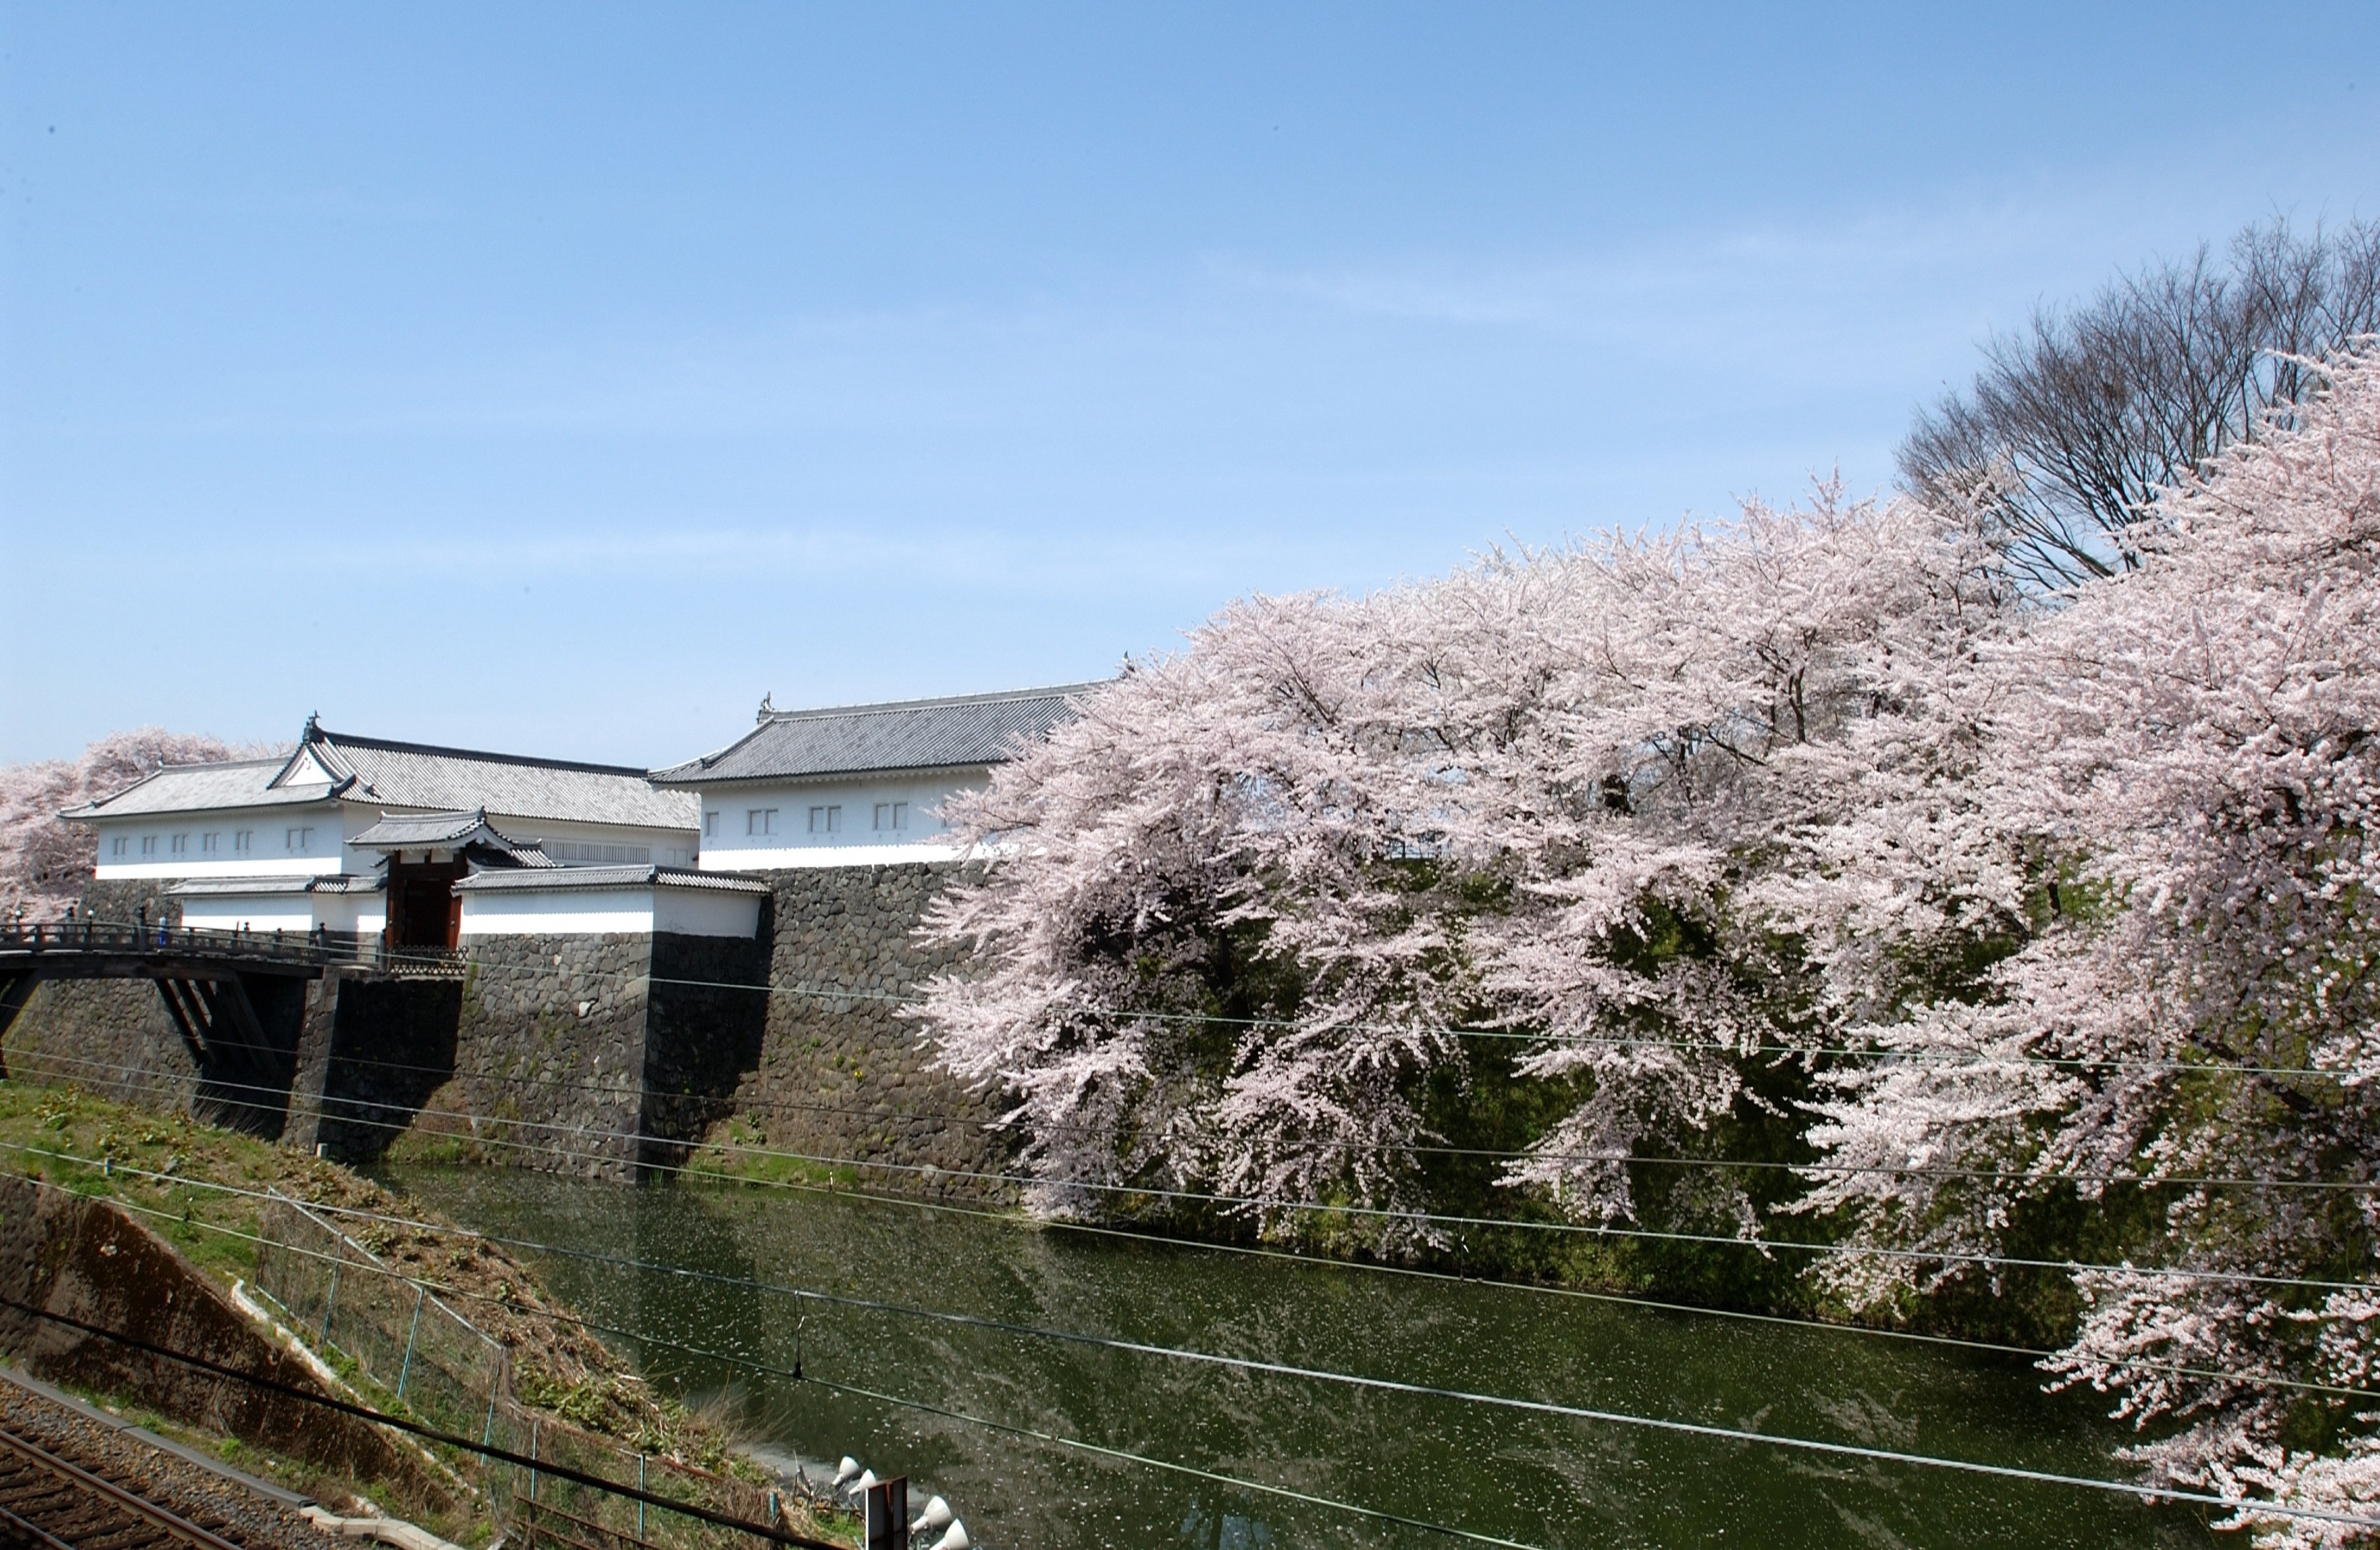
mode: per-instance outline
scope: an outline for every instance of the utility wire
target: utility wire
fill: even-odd
[[[0,1296],[0,1305],[46,1322],[65,1326],[186,1366],[515,1466],[577,1483],[801,1550],[846,1550],[842,1546],[769,1524],[759,1523],[635,1487],[550,1460],[543,1460],[431,1428],[407,1419],[240,1370],[68,1315]]]
[[[1324,1496],[967,1413],[837,1381],[800,1368],[790,1370],[748,1357],[707,1349],[612,1326],[553,1310],[535,1310],[535,1316],[685,1356],[716,1362],[759,1374],[819,1387],[1062,1447],[1191,1476],[1224,1485],[1459,1539],[1518,1550],[1539,1550],[1526,1544],[1415,1517]],[[398,1279],[444,1297],[520,1309],[492,1296],[385,1271]],[[203,1224],[209,1230],[318,1260],[331,1259],[322,1253],[210,1224]],[[657,1505],[677,1509],[677,1504],[666,1498],[644,1497]],[[527,1467],[559,1473],[541,1462],[530,1462]],[[337,1261],[346,1270],[358,1268],[353,1261]],[[152,1215],[171,1216],[134,1206]]]
[[[1286,1261],[1310,1268],[1353,1270],[1541,1295],[1549,1295],[1656,1311],[1956,1348],[2039,1361],[2058,1354],[2045,1349],[1779,1314],[1701,1306],[1619,1293],[1501,1280],[1364,1261],[1343,1261],[1273,1249],[1185,1239],[1098,1225],[1061,1221],[1035,1222],[1004,1213],[793,1181],[736,1181],[683,1166],[647,1164],[657,1171],[686,1175],[698,1181],[752,1183],[929,1212],[946,1212],[1010,1226],[1123,1239],[1195,1252],[1230,1253]],[[2272,1387],[2361,1399],[2370,1399],[2372,1390],[2173,1363],[2143,1363],[2160,1373],[2251,1387]],[[225,1193],[265,1200],[269,1193],[22,1144],[0,1142],[8,1150],[94,1169],[105,1167],[137,1177],[189,1184]],[[308,1202],[311,1209],[373,1221],[480,1239],[486,1236],[472,1229],[426,1222],[326,1202]],[[557,1155],[575,1160],[612,1161],[605,1154],[563,1151]],[[496,1141],[492,1144],[524,1150],[549,1151],[539,1144]]]
[[[2075,1487],[2136,1497],[2147,1502],[2178,1501],[2218,1507],[2236,1513],[2263,1513],[2361,1528],[2380,1528],[2380,1520],[2315,1508],[2231,1499],[2210,1494],[1954,1459],[1749,1431],[1742,1429],[1672,1420],[1444,1388],[1217,1355],[1193,1352],[1092,1337],[1067,1337],[1121,1350],[1197,1360],[1255,1372],[1340,1382],[1370,1389],[1489,1405],[1573,1419],[1648,1429],[1716,1440],[1761,1445],[1781,1449],[1950,1471],[1983,1476]],[[0,1302],[26,1313],[64,1323],[106,1338],[117,1338],[115,1332],[0,1298]],[[781,1372],[744,1357],[717,1352],[706,1352],[665,1340],[648,1342],[757,1370]],[[254,1381],[304,1398],[303,1392],[193,1358],[189,1362],[238,1381]],[[1024,1333],[1050,1333],[964,1315],[935,1314],[941,1318]],[[743,1279],[647,1265],[668,1273],[737,1283]],[[924,1409],[936,1409],[872,1391],[847,1389],[871,1399]],[[183,1360],[183,1354],[120,1336],[124,1341],[174,1360]],[[825,1293],[801,1292],[795,1294],[827,1301],[865,1304],[867,1301]],[[1451,1531],[1416,1520],[1399,1520],[1412,1525],[1458,1533],[1467,1538],[1486,1538],[1462,1531]],[[332,1400],[334,1406],[370,1419],[381,1419],[379,1413]],[[443,1441],[447,1438],[390,1417],[390,1423]],[[938,1412],[976,1424],[986,1424],[977,1418],[942,1411]],[[543,1467],[514,1454],[506,1459],[527,1467]],[[585,1477],[583,1483],[609,1488],[599,1477]],[[659,1504],[675,1510],[686,1510],[678,1504],[665,1499]],[[616,1264],[633,1264],[594,1254],[587,1257]],[[628,1339],[645,1338],[628,1331],[614,1331]],[[1118,1453],[1137,1462],[1153,1461]],[[791,1372],[783,1375],[812,1381]],[[1001,1430],[1017,1432],[1024,1429],[1001,1426]],[[491,1452],[488,1448],[474,1447],[473,1451]],[[510,1243],[510,1240],[492,1238],[493,1241]]]
[[[724,1352],[715,1351],[547,1309],[530,1311],[534,1316],[680,1354],[820,1387],[1063,1447],[1192,1476],[1220,1484],[1510,1550],[1539,1550],[1526,1544],[1404,1515],[969,1414]],[[729,1527],[748,1527],[741,1521],[538,1459],[453,1437],[379,1412],[346,1404],[339,1409],[540,1472],[549,1473]],[[383,1270],[386,1275],[444,1297],[524,1310],[497,1297]],[[321,1261],[333,1256],[211,1223],[194,1222],[209,1231]],[[57,1314],[55,1320],[179,1362],[185,1356]],[[198,1359],[188,1359],[192,1365],[240,1381],[250,1381],[244,1374]],[[778,1537],[795,1545],[844,1550],[780,1531]],[[254,1381],[303,1399],[304,1392],[260,1379]],[[139,1212],[173,1220],[171,1214],[119,1201]],[[0,1297],[0,1304],[31,1312],[23,1305]],[[351,1271],[363,1267],[343,1260],[334,1262]]]
[[[2360,1081],[2360,1073],[2345,1069],[2262,1065],[2240,1062],[2044,1056],[2016,1053],[1965,1053],[1809,1043],[1769,1043],[1564,1034],[1475,1024],[1422,1025],[1352,1019],[1320,1023],[1297,1019],[1140,1009],[1082,1007],[1078,1012],[1123,1020],[1310,1030],[1319,1025],[1356,1033],[1507,1040],[1556,1047],[1668,1048],[1681,1051],[1802,1058],[1827,1055],[1912,1064],[2029,1066],[2155,1074],[2233,1074],[2275,1078]],[[928,998],[795,982],[698,979],[601,968],[574,971],[577,977],[595,977],[827,1000],[879,1003],[897,1008],[929,1006]],[[400,950],[383,951],[375,963],[443,967],[452,959]],[[550,966],[473,960],[474,971],[553,975]],[[325,967],[342,967],[346,961],[327,951],[322,956]]]
[[[1847,1243],[1814,1242],[1596,1224],[1521,1220],[1301,1200],[1280,1200],[1144,1185],[1120,1184],[846,1157],[733,1143],[704,1143],[643,1132],[424,1108],[414,1114],[462,1120],[476,1132],[480,1124],[552,1132],[645,1146],[718,1150],[817,1166],[869,1169],[931,1179],[946,1178],[1033,1188],[1079,1189],[1116,1196],[1172,1200],[1246,1211],[1288,1211],[1417,1226],[1536,1231],[1561,1235],[1756,1249],[1765,1255],[1776,1252],[1869,1256],[1908,1263],[2045,1269],[2066,1274],[2098,1273],[2324,1291],[2371,1291],[2373,1283],[2168,1265],[2103,1265],[1941,1249],[1924,1250]],[[401,1132],[408,1126],[349,1116],[340,1121]],[[121,1072],[140,1069],[52,1055],[50,1059]],[[396,1108],[342,1098],[329,1101],[375,1108]],[[607,1159],[631,1167],[643,1166],[632,1156]]]
[[[1145,1354],[1233,1364],[1250,1361],[1000,1320],[767,1281],[517,1238],[329,1203],[308,1203],[310,1208],[329,1214],[601,1265],[609,1268],[649,1271],[698,1282],[862,1310],[1067,1342],[1102,1346]],[[2165,1364],[2155,1371],[2258,1387],[2257,1381],[2240,1375]],[[1293,1369],[1259,1363],[1262,1370],[1325,1376],[1351,1383],[1383,1382],[1320,1370]],[[276,1198],[271,1193],[200,1180],[200,1186],[262,1201]],[[171,1181],[180,1177],[128,1168],[124,1170],[134,1175]],[[2366,1390],[2322,1388],[2351,1398],[2370,1398]],[[65,1156],[11,1144],[14,1149],[53,1157]],[[1480,1402],[1502,1403],[1496,1396],[1479,1396]],[[74,1158],[85,1166],[98,1166],[90,1158]]]
[[[2155,1075],[2230,1074],[2275,1078],[2361,1081],[2355,1071],[2318,1067],[2271,1066],[2240,1062],[2042,1056],[2030,1054],[1909,1050],[1817,1043],[1771,1043],[1563,1034],[1474,1024],[1426,1025],[1353,1020],[1317,1023],[1292,1018],[1228,1016],[1223,1014],[1083,1006],[1078,1012],[1121,1020],[1303,1030],[1324,1026],[1346,1032],[1516,1041],[1550,1047],[1669,1048],[1680,1051],[1801,1058],[1827,1055],[1912,1064],[1966,1066],[2037,1066],[2071,1070],[2101,1070]],[[918,1009],[931,1004],[927,998],[851,988],[775,981],[726,981],[658,975],[618,969],[595,969],[577,973],[589,976],[834,1001],[856,1001]],[[551,966],[473,960],[476,971],[554,975]],[[451,960],[423,956],[409,959],[401,951],[386,955],[390,961],[444,965]]]
[[[1911,1177],[2020,1184],[2055,1182],[2188,1188],[2264,1188],[2328,1190],[2354,1193],[2380,1191],[2380,1180],[2333,1181],[2259,1176],[2162,1176],[2133,1172],[2033,1174],[2002,1170],[1909,1166],[1641,1156],[1633,1153],[1476,1148],[1394,1142],[1317,1142],[1305,1144],[1305,1150],[1463,1156],[1505,1160],[1539,1160],[1790,1171],[1806,1177],[1871,1176]],[[641,1095],[640,1087],[539,1073],[498,1074],[341,1054],[333,1063],[409,1072],[504,1086],[543,1086],[623,1097]],[[998,1132],[1007,1128],[1001,1120],[929,1109],[905,1109],[886,1117],[862,1106],[806,1103],[793,1099],[739,1096],[732,1100],[736,1109],[933,1120]],[[1037,1133],[1079,1133],[1088,1127],[1036,1126]],[[218,1082],[212,1084],[279,1094],[279,1087]],[[334,1101],[383,1108],[405,1106],[344,1097]],[[27,1060],[73,1060],[65,1056],[33,1055]],[[662,1094],[673,1099],[692,1095]]]

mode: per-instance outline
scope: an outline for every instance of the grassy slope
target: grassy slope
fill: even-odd
[[[224,1184],[434,1224],[438,1218],[415,1203],[335,1164],[285,1151],[253,1137],[121,1105],[77,1091],[0,1080],[0,1168],[84,1194],[112,1199],[225,1286],[252,1278],[260,1199],[204,1186]],[[714,1470],[738,1470],[727,1433],[650,1389],[625,1362],[588,1334],[565,1322],[531,1271],[493,1247],[453,1232],[350,1223],[346,1230],[400,1273],[455,1291],[458,1311],[511,1349],[522,1400],[632,1447]],[[217,1452],[247,1468],[314,1489],[305,1469],[209,1438]],[[801,1531],[833,1537],[848,1525],[804,1521],[791,1502]]]

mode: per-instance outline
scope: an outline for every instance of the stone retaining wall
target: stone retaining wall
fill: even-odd
[[[909,865],[814,869],[771,873],[772,895],[763,929],[771,943],[767,1023],[759,1061],[743,1072],[734,1095],[740,1135],[758,1144],[811,1156],[890,1165],[846,1170],[867,1188],[905,1192],[997,1193],[986,1181],[920,1175],[927,1165],[943,1172],[999,1171],[1011,1153],[1007,1140],[983,1131],[997,1107],[932,1067],[915,1023],[896,1014],[931,975],[960,962],[951,949],[928,950],[913,935],[927,905],[955,870],[950,865]]]
[[[611,1176],[677,1162],[703,1141],[782,1150],[874,1190],[1000,1195],[998,1182],[963,1177],[1002,1170],[1012,1153],[1006,1138],[985,1130],[998,1106],[933,1069],[916,1024],[899,1015],[930,975],[958,963],[953,951],[922,948],[913,933],[951,866],[905,865],[771,873],[756,940],[635,934],[474,938],[464,983],[387,980],[360,971],[332,970],[271,1015],[293,1025],[295,1080],[286,1112],[267,1116],[285,1143],[351,1162],[370,1162],[409,1133],[408,1151]],[[207,1108],[211,1096],[156,993],[147,981],[45,985],[9,1038],[8,1059],[36,1079],[73,1080],[161,1108]],[[150,907],[152,920],[173,919],[160,882],[92,885],[86,898],[107,919]]]
[[[121,1101],[176,1111],[269,1137],[283,1134],[295,1053],[311,992],[310,983],[286,975],[242,975],[242,987],[272,1048],[261,1057],[224,1051],[202,1067],[170,1014],[155,982],[145,978],[46,982],[40,985],[8,1033],[0,1070],[34,1081],[76,1083]],[[178,926],[180,908],[162,892],[172,878],[90,883],[84,896],[84,911],[103,921]]]
[[[187,1111],[196,1094],[200,1072],[166,1011],[154,984],[146,980],[47,981],[38,986],[7,1034],[4,1066],[9,1078],[51,1084],[70,1083],[121,1101],[169,1111]]]
[[[7,1033],[4,1069],[14,1078],[79,1084],[115,1099],[164,1110],[187,1111],[197,1093],[200,1073],[152,982],[142,980],[49,981],[39,986]],[[179,924],[179,908],[162,893],[173,879],[89,882],[83,894],[83,912],[107,922],[135,922],[145,906],[149,923]]]
[[[461,989],[451,1083],[432,1094],[416,1132],[467,1138],[492,1160],[599,1176],[624,1176],[638,1158],[646,1042],[647,979],[653,950],[650,938],[627,933],[481,938],[474,941],[468,975]]]
[[[285,1144],[353,1165],[377,1160],[453,1075],[464,987],[452,981],[390,981],[356,971],[333,969],[310,991],[298,1048]]]

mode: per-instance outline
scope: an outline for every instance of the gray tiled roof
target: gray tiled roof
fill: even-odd
[[[113,796],[67,810],[61,816],[72,818],[112,817],[300,805],[326,800],[335,793],[334,785],[319,781],[275,787],[273,781],[287,761],[279,757],[261,760],[247,760],[164,767]]]
[[[291,894],[334,894],[376,892],[385,888],[385,878],[344,874],[328,876],[274,876],[185,879],[170,885],[164,891],[172,897],[255,897]]]
[[[762,879],[741,875],[662,866],[592,866],[546,869],[494,870],[476,873],[455,883],[456,892],[480,892],[534,890],[576,891],[650,886],[761,894],[770,892],[770,885]]]
[[[1038,741],[1073,715],[1072,702],[1101,685],[1081,684],[1001,693],[795,711],[766,711],[754,730],[725,748],[698,759],[652,772],[655,782],[690,786],[729,781],[810,778],[847,773],[972,767],[1003,762],[1024,745]]]
[[[464,812],[382,815],[381,820],[347,842],[354,847],[390,851],[419,848],[482,846],[509,857],[526,867],[551,867],[560,866],[540,845],[519,842],[502,833],[490,823],[484,809]]]
[[[346,801],[445,811],[481,809],[495,817],[610,824],[693,831],[698,825],[698,803],[690,794],[656,789],[639,769],[425,745],[311,730],[291,762],[293,771],[309,757],[335,777],[353,776],[355,783],[339,793]]]

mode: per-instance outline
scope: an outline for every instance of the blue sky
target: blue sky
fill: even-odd
[[[683,758],[735,736],[764,691],[785,707],[1099,677],[1246,591],[1369,587],[1450,568],[1484,545],[1723,515],[1747,491],[1790,499],[1828,468],[1876,490],[1913,406],[1972,372],[1978,339],[2126,268],[2278,213],[2302,224],[2380,215],[2380,6],[1597,7],[1575,6],[26,6],[0,0],[0,587],[17,651],[54,671],[0,672],[0,760],[67,753],[106,730],[148,721],[238,738],[289,737],[310,709],[342,730],[647,764]]]

